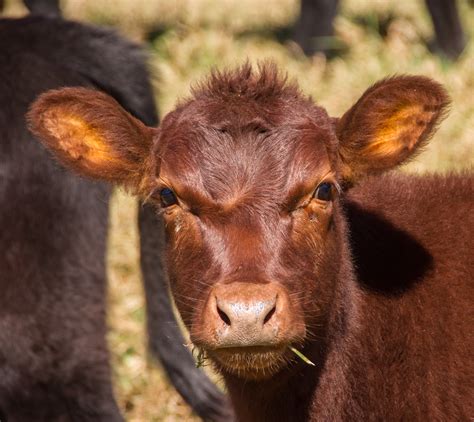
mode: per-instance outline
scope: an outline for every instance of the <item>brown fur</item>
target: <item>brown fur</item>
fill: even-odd
[[[448,98],[442,87],[427,78],[403,76],[384,80],[370,88],[341,119],[330,118],[324,110],[305,98],[294,84],[288,84],[272,64],[255,71],[247,64],[234,71],[217,72],[194,90],[194,96],[166,116],[155,135],[151,150],[143,154],[135,170],[144,172],[136,188],[162,211],[167,230],[169,274],[175,301],[195,344],[206,350],[224,377],[240,421],[442,420],[465,420],[474,413],[472,405],[472,278],[472,176],[427,176],[377,175],[412,157],[428,140],[446,109]],[[267,313],[276,334],[268,341],[268,331],[242,330],[232,333],[233,348],[221,348],[223,333],[251,323],[233,325],[226,312],[261,318],[259,305],[268,302],[265,291],[277,292],[284,288],[285,300],[275,301],[276,311]],[[123,147],[103,129],[110,110],[99,107],[93,112],[79,116],[87,125],[99,126],[98,137],[113,150]],[[160,190],[166,187],[175,191],[179,203],[166,207],[160,201]],[[60,158],[69,153],[62,138],[45,140]],[[28,117],[41,137],[40,115],[49,109],[36,106]],[[331,183],[332,199],[313,197],[321,183]],[[310,366],[297,359],[287,347],[298,347],[316,366]],[[54,94],[61,110],[61,91],[44,95],[43,104]],[[135,142],[130,131],[121,133],[119,138]],[[107,166],[97,163],[96,175]],[[88,92],[90,102],[96,94]]]

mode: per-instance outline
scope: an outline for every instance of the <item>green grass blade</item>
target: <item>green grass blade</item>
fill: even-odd
[[[304,354],[293,347],[289,346],[290,350],[294,353],[302,360],[307,364],[312,366],[316,366],[312,361],[307,358]]]

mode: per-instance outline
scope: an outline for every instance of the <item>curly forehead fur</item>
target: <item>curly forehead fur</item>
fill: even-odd
[[[203,82],[195,86],[191,91],[196,99],[209,98],[215,98],[228,99],[235,96],[239,96],[248,100],[265,101],[283,97],[298,98],[302,96],[297,85],[293,82],[289,82],[287,76],[279,71],[277,67],[274,63],[268,62],[258,65],[255,70],[249,62],[233,70],[213,71],[209,77]]]
[[[252,122],[257,123],[264,129],[285,124],[300,125],[315,113],[320,118],[326,118],[327,114],[322,108],[315,106],[311,99],[302,94],[296,82],[288,80],[287,75],[279,71],[276,65],[272,62],[264,62],[253,67],[249,62],[233,69],[216,70],[212,71],[209,77],[192,87],[192,97],[180,103],[175,111],[174,115],[182,115],[187,118],[222,129],[228,129],[233,126],[244,126]]]
[[[161,128],[161,136],[156,141],[155,157],[159,157],[160,164],[156,170],[165,177],[192,187],[219,202],[244,197],[253,202],[256,197],[272,197],[288,191],[290,185],[313,177],[319,166],[328,170],[336,165],[336,148],[337,140],[332,123],[326,112],[301,93],[297,85],[290,81],[271,63],[260,64],[255,68],[247,63],[237,69],[212,72],[209,78],[194,87],[192,98],[182,103],[164,119]]]

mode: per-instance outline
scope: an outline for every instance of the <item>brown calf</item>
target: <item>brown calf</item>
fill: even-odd
[[[446,110],[448,98],[442,87],[425,77],[387,78],[368,89],[351,109],[339,119],[331,118],[280,76],[273,65],[264,65],[257,71],[246,65],[232,72],[214,72],[205,84],[195,88],[193,98],[179,105],[157,129],[146,127],[105,94],[80,88],[51,91],[34,103],[29,115],[32,129],[61,162],[83,175],[123,184],[157,205],[166,222],[170,279],[174,298],[194,343],[205,350],[225,379],[238,416],[241,421],[374,420],[465,420],[473,415],[472,354],[472,315],[473,185],[471,176],[421,177],[379,174],[407,160],[426,143]],[[289,347],[301,350],[315,366],[300,361]]]

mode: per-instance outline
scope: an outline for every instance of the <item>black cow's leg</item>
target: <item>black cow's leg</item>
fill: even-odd
[[[338,0],[302,0],[300,14],[299,18],[295,25],[294,32],[294,39],[301,47],[306,55],[312,55],[319,52],[326,52],[330,47],[327,42],[328,38],[333,36],[333,21],[337,13],[338,5]]]
[[[466,43],[465,35],[463,31],[455,0],[426,0],[426,4],[432,19],[436,36],[435,47],[440,50],[443,54],[452,59],[456,59],[460,55],[464,48]]]

